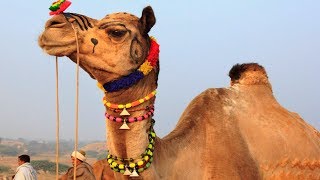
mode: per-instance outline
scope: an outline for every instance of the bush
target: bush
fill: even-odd
[[[33,166],[35,170],[40,171],[38,170],[42,170],[46,172],[55,173],[56,171],[56,163],[48,161],[49,160],[34,160],[36,161],[31,161],[31,165]],[[67,171],[67,169],[70,167],[64,164],[59,163],[59,173]]]
[[[0,173],[5,173],[9,171],[10,169],[10,167],[6,166],[4,166],[0,165]]]

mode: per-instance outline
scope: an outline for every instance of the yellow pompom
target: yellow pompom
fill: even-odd
[[[123,109],[124,107],[125,106],[121,104],[119,105],[118,106],[119,109]]]
[[[131,163],[130,162],[129,167],[134,168],[135,167],[135,163]]]
[[[139,102],[142,103],[144,102],[144,99],[140,99]]]
[[[144,160],[147,161],[149,160],[149,156],[144,156]]]
[[[119,169],[124,169],[124,164],[119,164]]]
[[[112,162],[111,166],[114,167],[118,166],[117,165],[117,163],[116,162]]]
[[[125,105],[125,108],[129,108],[133,106],[131,105],[133,104],[129,103]]]
[[[153,68],[150,63],[149,61],[145,61],[139,68],[138,70],[140,71],[145,75],[147,75]]]
[[[136,163],[140,166],[144,164],[144,162],[143,161],[139,161]]]

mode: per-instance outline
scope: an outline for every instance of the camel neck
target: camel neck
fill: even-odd
[[[152,127],[152,117],[150,116],[140,121],[127,124],[130,129],[119,129],[123,124],[108,120],[106,121],[108,149],[110,154],[119,158],[138,158],[141,154],[145,152],[146,148],[150,143],[149,139],[150,135],[150,127]],[[149,75],[144,78],[137,84],[125,90],[105,94],[105,99],[109,102],[116,104],[124,104],[136,101],[140,99],[145,97],[156,89],[157,85],[155,84],[157,73],[152,71]],[[128,117],[139,117],[144,115],[148,111],[148,107],[152,107],[155,101],[155,97],[152,98],[136,106],[127,109],[130,114]],[[115,117],[121,117],[119,111],[114,111],[114,109],[106,107],[106,112],[111,115]]]

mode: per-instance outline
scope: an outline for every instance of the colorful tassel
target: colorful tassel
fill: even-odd
[[[48,8],[52,11],[48,14],[53,15],[57,15],[63,13],[71,4],[71,2],[67,0],[59,0],[55,2]]]

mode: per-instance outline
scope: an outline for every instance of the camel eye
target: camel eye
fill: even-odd
[[[105,24],[107,25],[102,25],[101,24],[100,29],[105,29],[105,33],[106,33],[108,38],[114,43],[122,43],[128,36],[130,32],[124,25],[112,24]]]
[[[113,38],[121,38],[128,32],[124,30],[110,30],[109,32],[108,30],[108,35],[112,37]]]

